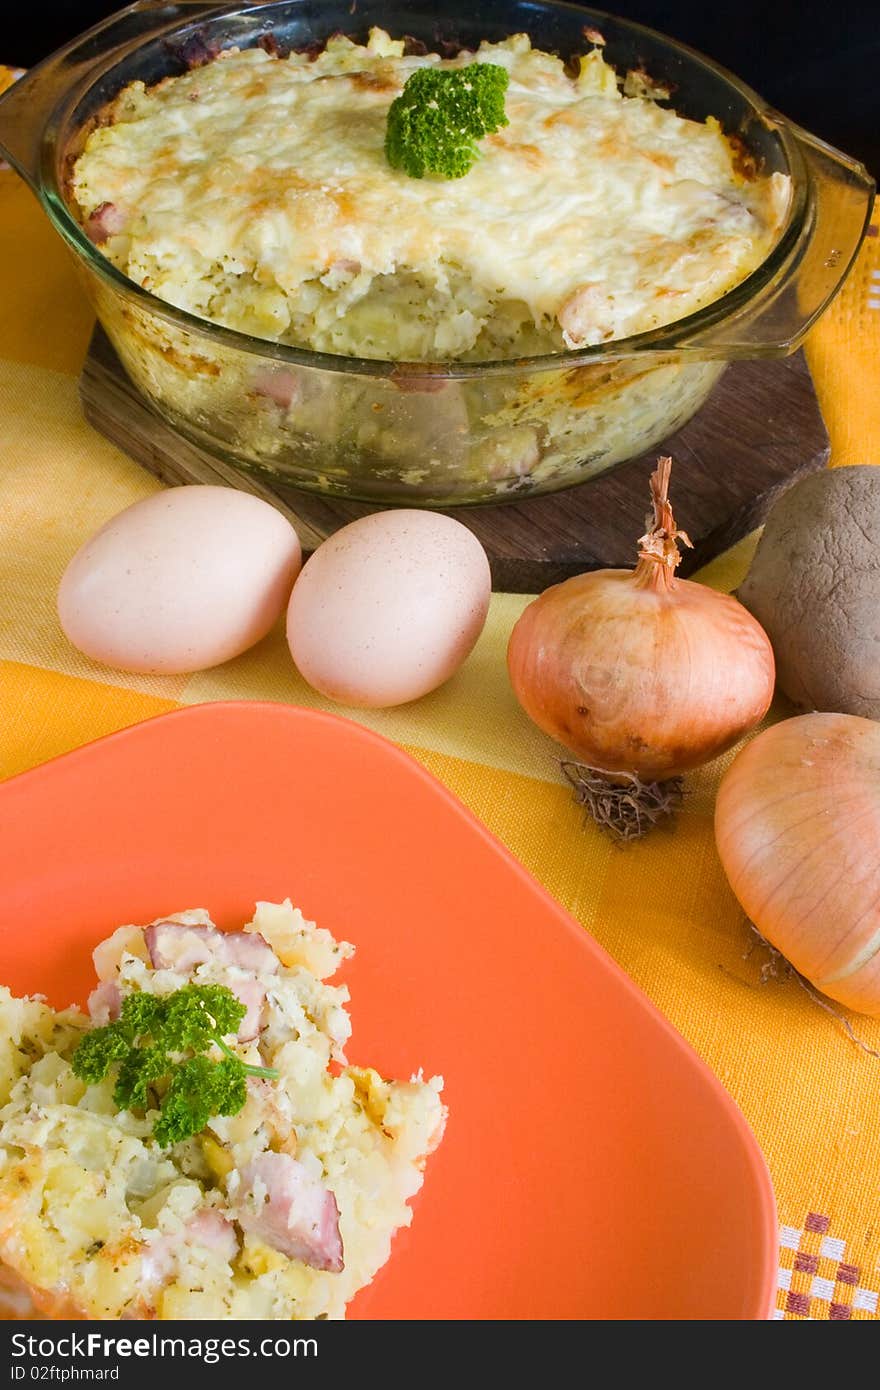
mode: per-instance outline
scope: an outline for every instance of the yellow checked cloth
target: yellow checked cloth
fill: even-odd
[[[379,712],[342,711],[405,746],[458,795],[613,956],[698,1051],[742,1108],[769,1162],[782,1223],[777,1318],[876,1318],[880,1285],[880,1061],[855,1045],[792,979],[761,978],[766,961],[725,882],[714,848],[711,810],[725,759],[689,778],[689,795],[675,827],[622,850],[585,825],[557,768],[558,749],[526,721],[508,686],[504,654],[511,625],[529,600],[524,596],[495,595],[484,634],[464,667],[445,687],[409,707]],[[66,644],[56,620],[55,593],[62,571],[77,547],[111,515],[159,488],[155,480],[85,424],[78,409],[77,381],[93,322],[64,250],[24,186],[9,171],[0,174],[0,776],[8,776],[132,722],[184,704],[223,699],[258,698],[331,708],[298,678],[280,627],[249,653],[216,670],[179,678],[134,677],[97,667]],[[811,337],[809,358],[833,443],[833,463],[880,463],[880,244],[875,229],[841,295]],[[746,569],[753,540],[717,560],[701,577],[718,588],[734,588]],[[880,1023],[854,1020],[864,1044],[880,1052]]]

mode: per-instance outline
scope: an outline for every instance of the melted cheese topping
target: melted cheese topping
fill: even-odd
[[[93,131],[74,169],[72,189],[84,219],[110,259],[136,282],[175,306],[253,335],[333,352],[427,360],[502,357],[580,347],[634,334],[680,318],[723,294],[760,264],[775,242],[790,194],[785,176],[750,176],[717,121],[685,120],[645,93],[644,84],[622,83],[595,48],[571,77],[559,59],[531,48],[523,34],[446,62],[437,55],[404,56],[402,43],[375,29],[365,47],[337,36],[315,60],[296,52],[283,59],[258,49],[224,51],[213,62],[148,89],[134,82],[112,104],[111,123]],[[499,63],[509,69],[508,126],[482,142],[480,159],[464,179],[415,179],[387,165],[383,145],[388,108],[416,66],[459,67],[473,61]]]

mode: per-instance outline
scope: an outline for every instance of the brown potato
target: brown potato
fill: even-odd
[[[771,510],[748,574],[737,595],[763,626],[772,643],[777,661],[777,685],[799,709],[847,713],[880,719],[880,469],[869,466],[832,468],[804,479],[788,489]]]

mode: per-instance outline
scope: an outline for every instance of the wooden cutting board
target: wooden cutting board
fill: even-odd
[[[495,590],[533,594],[573,574],[597,567],[631,567],[635,562],[635,541],[643,532],[649,505],[648,479],[659,453],[670,453],[674,460],[671,491],[677,523],[692,539],[695,548],[684,553],[680,574],[691,573],[760,524],[777,495],[798,478],[826,465],[831,447],[802,351],[786,359],[736,362],[726,371],[703,409],[682,429],[647,454],[583,484],[555,494],[505,503],[447,510],[476,534],[489,554]],[[288,516],[297,529],[306,555],[343,524],[380,508],[296,490],[240,474],[229,465],[184,440],[150,408],[129,381],[103,331],[97,328],[79,381],[84,416],[98,430],[167,484],[218,483],[235,486],[267,498]]]

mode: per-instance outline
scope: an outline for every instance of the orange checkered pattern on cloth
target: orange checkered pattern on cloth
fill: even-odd
[[[385,711],[341,710],[408,748],[460,797],[611,954],[701,1055],[743,1110],[766,1157],[775,1189],[781,1225],[777,1318],[877,1318],[880,1269],[880,1060],[861,1047],[789,977],[767,977],[766,960],[724,879],[714,846],[711,811],[725,758],[689,777],[689,795],[674,828],[621,851],[583,820],[559,774],[556,747],[528,722],[509,691],[504,656],[509,631],[529,598],[497,593],[484,632],[471,657],[449,684],[412,705]],[[10,170],[0,174],[0,776],[8,776],[125,725],[184,704],[217,699],[261,698],[324,707],[293,669],[281,625],[253,650],[220,668],[186,677],[138,677],[98,667],[68,646],[58,627],[54,596],[65,565],[78,546],[113,513],[158,489],[159,483],[86,425],[79,410],[76,384],[93,321],[63,248],[30,194]],[[880,463],[880,240],[875,226],[842,293],[811,335],[808,356],[833,444],[832,464]],[[732,589],[742,578],[753,550],[754,536],[712,564],[700,577],[717,588]],[[864,1045],[880,1053],[880,1022],[851,1020]],[[788,712],[778,703],[771,718]]]

